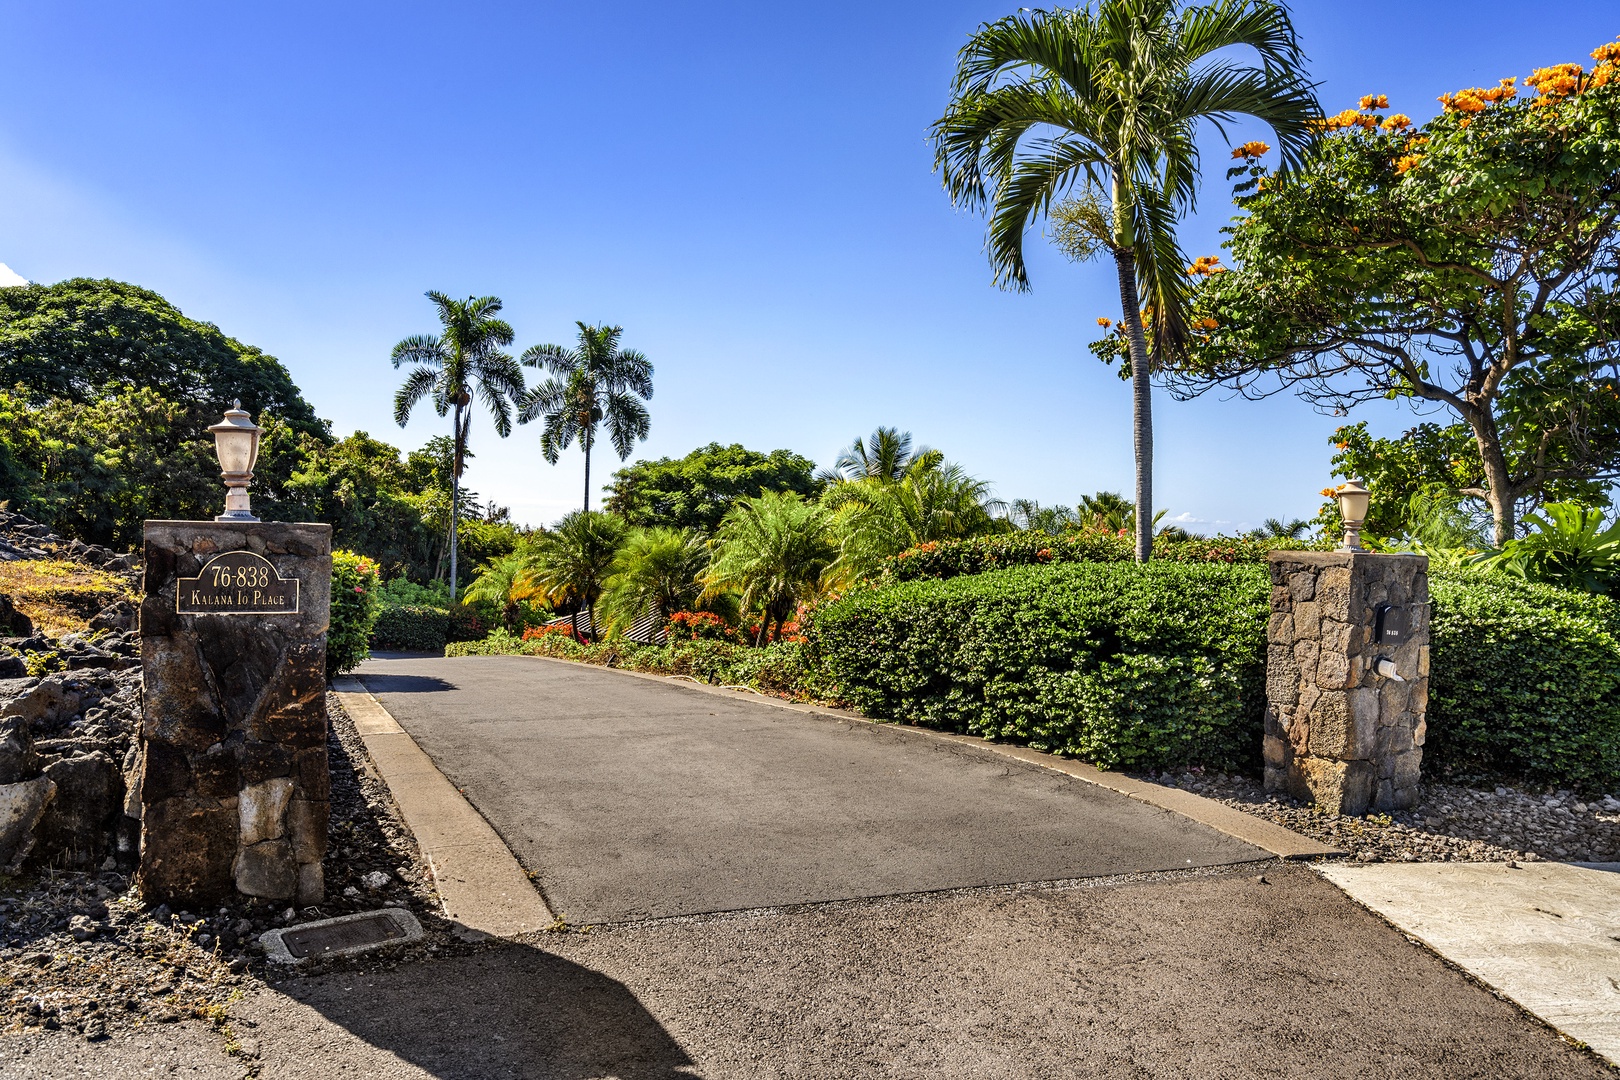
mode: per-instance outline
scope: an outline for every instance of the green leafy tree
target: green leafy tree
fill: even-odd
[[[439,417],[453,412],[454,454],[451,471],[451,508],[449,519],[450,588],[453,603],[457,586],[457,534],[461,482],[472,414],[469,407],[475,395],[491,414],[497,433],[504,438],[511,432],[512,407],[524,397],[522,370],[501,347],[510,345],[515,335],[509,324],[496,317],[503,305],[495,297],[473,297],[461,302],[433,290],[425,294],[433,303],[442,326],[441,335],[416,335],[400,341],[392,351],[393,367],[413,366],[394,398],[394,418],[403,429],[413,409],[422,399],[430,399]]]
[[[1514,538],[1521,507],[1568,493],[1568,484],[1602,489],[1620,475],[1620,317],[1615,291],[1620,252],[1620,83],[1616,44],[1597,49],[1593,72],[1572,64],[1539,71],[1526,81],[1535,94],[1521,94],[1513,80],[1444,96],[1442,114],[1418,127],[1376,95],[1322,123],[1328,133],[1296,176],[1279,178],[1257,164],[1238,168],[1240,217],[1231,231],[1232,272],[1209,274],[1198,290],[1197,313],[1208,325],[1181,374],[1185,393],[1226,385],[1256,396],[1292,387],[1323,409],[1341,413],[1365,401],[1390,399],[1445,409],[1454,417],[1405,447],[1381,446],[1386,456],[1427,459],[1405,470],[1407,490],[1440,481],[1489,509],[1498,545]],[[1464,427],[1473,445],[1463,457],[1450,456],[1455,425]],[[1375,501],[1402,507],[1408,492],[1375,490]]]
[[[528,392],[523,402],[519,421],[526,423],[540,417],[544,423],[541,440],[542,454],[554,466],[560,455],[577,437],[585,458],[584,511],[590,512],[590,458],[598,426],[605,424],[612,445],[622,461],[627,458],[636,440],[648,437],[651,418],[643,402],[653,396],[653,366],[640,351],[620,349],[622,327],[590,326],[578,321],[578,343],[574,349],[549,344],[530,347],[522,356],[522,364],[549,372],[551,376]]]
[[[982,26],[961,50],[950,106],[933,128],[937,164],[953,203],[991,213],[987,247],[997,285],[1028,289],[1022,244],[1031,225],[1081,183],[1085,194],[1069,206],[1067,252],[1080,260],[1107,253],[1115,262],[1125,326],[1133,400],[1137,506],[1150,515],[1152,506],[1152,434],[1149,348],[1144,330],[1142,297],[1152,302],[1156,357],[1160,363],[1184,350],[1189,333],[1183,317],[1188,289],[1174,219],[1193,205],[1199,169],[1195,132],[1204,120],[1220,125],[1246,115],[1271,126],[1286,164],[1297,163],[1309,140],[1308,121],[1320,111],[1299,69],[1303,58],[1287,10],[1268,0],[1226,0],[1187,6],[1177,0],[1099,0],[1075,10],[1025,11]],[[1140,530],[1135,547],[1139,561],[1151,556],[1151,530]],[[1259,65],[1239,64],[1229,50],[1245,47],[1259,57]]]
[[[814,594],[839,552],[830,531],[830,511],[791,492],[769,492],[738,502],[723,520],[717,536],[713,560],[704,578],[707,592],[737,591],[742,612],[760,612],[761,620],[755,643],[762,646],[783,623],[794,613],[800,601]]]
[[[555,605],[572,605],[575,617],[573,627],[577,637],[581,632],[578,615],[582,609],[591,611],[583,632],[594,641],[598,620],[595,607],[626,537],[626,525],[614,515],[599,512],[577,511],[568,514],[551,530],[534,541],[529,561],[529,580],[541,596]]]
[[[0,289],[0,387],[22,388],[23,396],[36,407],[54,398],[84,404],[138,389],[150,390],[180,408],[188,423],[213,424],[235,398],[258,419],[272,413],[296,432],[327,439],[327,426],[316,415],[277,359],[226,336],[214,325],[189,319],[157,293],[112,280],[73,279],[52,285],[29,285]]]
[[[703,592],[701,577],[709,566],[709,550],[703,534],[691,529],[650,528],[633,531],[617,554],[602,602],[603,611],[611,625],[629,625],[651,609],[663,618],[680,611],[691,610]]]
[[[695,529],[712,534],[731,507],[740,499],[755,497],[767,491],[792,491],[807,497],[819,495],[822,484],[813,477],[814,462],[785,448],[767,454],[749,450],[738,444],[726,446],[711,442],[679,459],[662,458],[656,461],[639,461],[614,473],[606,508],[634,526]]]

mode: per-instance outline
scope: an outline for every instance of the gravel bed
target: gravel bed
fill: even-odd
[[[227,1005],[254,981],[273,983],[334,971],[394,966],[403,960],[473,951],[480,946],[458,940],[444,917],[427,867],[385,788],[373,772],[353,723],[329,695],[332,818],[325,864],[327,901],[300,911],[281,903],[245,899],[206,911],[172,911],[166,906],[146,907],[121,873],[44,871],[22,878],[0,877],[0,1033],[30,1028],[73,1032],[95,1041],[124,1026],[197,1018],[225,1027]],[[426,937],[414,944],[331,961],[313,958],[293,967],[268,964],[257,935],[273,927],[384,907],[405,906],[421,920]],[[381,874],[388,880],[372,888],[364,879]]]
[[[1620,862],[1620,800],[1613,796],[1583,797],[1568,790],[1528,789],[1506,786],[1472,787],[1456,783],[1424,782],[1422,804],[1411,810],[1357,817],[1319,813],[1311,805],[1265,791],[1256,778],[1195,770],[1139,774],[1142,779],[1192,791],[1340,848],[1361,861],[1453,861],[1484,862],[1553,860],[1577,862]]]

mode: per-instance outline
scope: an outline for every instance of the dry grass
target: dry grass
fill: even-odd
[[[88,620],[115,600],[136,600],[124,579],[116,575],[63,560],[0,561],[0,592],[11,597],[15,607],[33,621],[36,631],[54,636],[88,630]]]

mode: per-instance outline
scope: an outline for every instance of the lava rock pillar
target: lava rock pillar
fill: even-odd
[[[329,809],[325,656],[331,584],[331,531],[329,525],[247,522],[147,521],[144,526],[145,594],[140,613],[144,692],[138,750],[141,838],[138,883],[146,901],[194,905],[239,894],[306,905],[321,901]]]
[[[1265,787],[1311,801],[1324,812],[1356,815],[1411,807],[1419,801],[1419,774],[1426,729],[1429,664],[1429,601],[1426,557],[1349,552],[1272,551],[1268,557],[1272,588],[1268,630],[1267,699],[1264,739]]]

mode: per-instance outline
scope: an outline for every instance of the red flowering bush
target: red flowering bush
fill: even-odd
[[[701,640],[720,641],[732,643],[745,643],[741,632],[718,615],[710,612],[676,612],[669,617],[664,628],[670,641],[690,640],[694,641]]]

